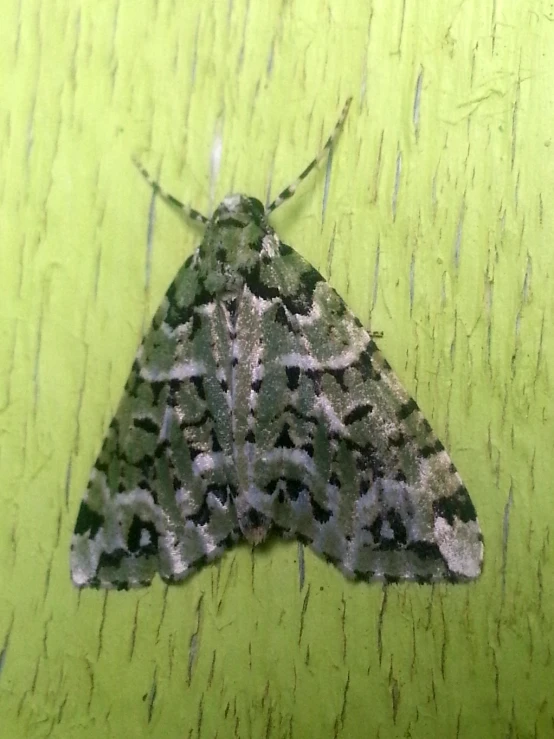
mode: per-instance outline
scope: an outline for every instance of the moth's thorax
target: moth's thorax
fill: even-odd
[[[241,273],[254,267],[265,256],[274,256],[273,240],[277,238],[267,219],[263,204],[255,198],[237,194],[227,196],[216,208],[207,226],[200,250],[207,271],[232,271]]]

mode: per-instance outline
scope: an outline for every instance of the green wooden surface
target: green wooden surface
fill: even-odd
[[[410,737],[554,737],[553,672],[553,458],[552,379],[554,132],[554,5],[536,0],[477,2],[415,0],[256,2],[252,0],[126,1],[5,0],[0,29],[0,728],[1,737]],[[297,546],[277,543],[253,554],[243,546],[180,586],[123,593],[78,592],[69,584],[68,548],[80,497],[140,339],[167,285],[202,233],[156,201],[130,162],[137,153],[173,193],[206,212],[226,193],[235,189],[265,198],[289,183],[316,152],[349,94],[355,99],[332,165],[324,210],[324,166],[273,219],[280,234],[325,273],[363,322],[384,333],[380,346],[453,455],[477,508],[485,538],[485,570],[471,586],[354,585],[306,551],[304,585],[301,590]],[[211,153],[221,144],[221,167],[212,166]]]

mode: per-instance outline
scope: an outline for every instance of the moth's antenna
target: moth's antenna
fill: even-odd
[[[185,213],[186,216],[195,221],[200,222],[206,225],[209,223],[209,219],[191,207],[177,199],[158,184],[138,160],[133,158],[133,162],[139,171],[153,189],[155,193],[159,194],[162,199],[172,205],[175,206]]]
[[[340,116],[334,129],[324,146],[319,153],[304,170],[297,179],[278,195],[266,210],[267,214],[271,213],[285,201],[292,197],[299,185],[319,163],[327,154],[335,142],[341,130],[347,115],[353,97],[349,97],[346,101]]]

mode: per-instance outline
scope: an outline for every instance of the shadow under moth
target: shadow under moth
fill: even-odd
[[[242,539],[257,545],[273,533],[300,540],[350,577],[366,580],[465,581],[480,575],[484,544],[472,501],[451,460],[412,398],[406,393],[366,330],[315,268],[279,238],[267,220],[272,211],[293,195],[298,185],[330,151],[341,129],[349,107],[349,99],[330,138],[299,178],[265,208],[259,200],[236,193],[225,198],[209,219],[174,198],[137,165],[157,194],[206,227],[204,238],[173,280],[136,355],[117,413],[111,423],[80,507],[71,546],[71,574],[75,586],[127,588],[149,584],[156,572],[167,582],[180,581]]]

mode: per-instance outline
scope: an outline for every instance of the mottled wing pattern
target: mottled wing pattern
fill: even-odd
[[[447,579],[454,581],[473,578],[480,574],[483,546],[474,506],[449,456],[416,405],[402,387],[364,328],[320,274],[292,249],[280,243],[278,257],[263,262],[259,271],[247,276],[247,286],[238,320],[248,323],[247,343],[241,349],[249,357],[254,346],[259,348],[251,365],[239,363],[243,379],[238,382],[251,393],[235,406],[246,414],[237,421],[240,439],[246,439],[244,456],[249,469],[239,482],[251,506],[289,536],[298,536],[349,576],[369,579],[433,581]]]
[[[228,393],[231,365],[228,319],[224,303],[215,304],[206,289],[193,256],[187,261],[172,284],[135,359],[118,411],[112,421],[80,508],[72,543],[71,566],[74,584],[107,587],[128,587],[148,584],[156,572],[169,581],[182,579],[205,563],[218,557],[239,536],[232,498],[236,477],[232,461],[233,446]]]
[[[219,555],[241,537],[257,545],[273,531],[302,540],[352,578],[393,580],[412,579],[422,582],[473,579],[481,572],[483,543],[473,504],[450,458],[413,401],[403,389],[363,327],[321,275],[292,249],[282,244],[268,222],[267,215],[286,201],[334,144],[351,104],[348,98],[334,130],[317,157],[266,209],[258,199],[235,193],[226,197],[208,219],[164,190],[139,163],[139,170],[164,200],[207,227],[196,254],[184,264],[170,288],[137,355],[120,404],[90,478],[78,516],[71,551],[72,579],[77,586],[127,587],[148,584],[157,571],[167,581],[178,581]]]

